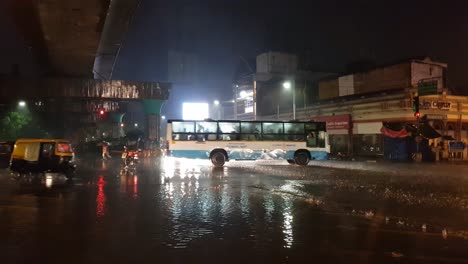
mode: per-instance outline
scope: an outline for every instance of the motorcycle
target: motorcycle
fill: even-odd
[[[122,158],[124,162],[125,166],[125,167],[129,167],[134,166],[138,163],[139,159],[139,153],[141,152],[140,150],[132,151],[124,150],[124,152],[122,154]]]

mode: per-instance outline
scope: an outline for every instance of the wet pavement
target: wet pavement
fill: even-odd
[[[465,167],[458,167],[458,175],[429,173],[434,170],[415,167],[421,173],[414,173],[409,165],[390,164],[386,170],[355,170],[313,166],[301,167],[279,162],[230,162],[225,168],[215,169],[206,161],[165,158],[144,160],[133,170],[122,170],[119,160],[107,161],[81,160],[76,179],[70,182],[60,175],[28,176],[20,180],[12,180],[7,170],[0,170],[0,263],[257,263],[468,263],[468,173],[464,173]]]

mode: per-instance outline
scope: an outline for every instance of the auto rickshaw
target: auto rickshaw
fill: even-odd
[[[18,139],[15,143],[10,162],[10,170],[16,173],[22,174],[29,173],[44,173],[48,172],[55,173],[61,173],[65,174],[67,178],[72,178],[76,165],[74,162],[74,153],[69,141],[58,139]]]

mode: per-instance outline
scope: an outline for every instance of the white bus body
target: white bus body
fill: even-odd
[[[311,159],[320,160],[326,160],[330,151],[328,136],[325,130],[325,122],[289,122],[267,121],[234,121],[230,120],[222,121],[202,121],[168,120],[167,137],[168,155],[175,157],[187,158],[210,159],[215,166],[223,166],[225,161],[232,160],[282,159],[292,161],[300,165],[306,165]],[[273,131],[269,128],[278,129]],[[255,133],[252,127],[256,128]]]

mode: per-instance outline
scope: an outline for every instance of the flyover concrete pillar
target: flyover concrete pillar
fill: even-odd
[[[124,133],[122,125],[122,120],[125,113],[113,112],[111,112],[110,115],[112,127],[112,138],[119,138],[125,136]]]
[[[147,117],[147,125],[148,123],[147,130],[147,134],[149,139],[153,141],[155,141],[153,140],[159,141],[161,133],[160,131],[161,117],[161,108],[164,102],[164,100],[151,99],[147,99],[142,101],[144,110]]]

